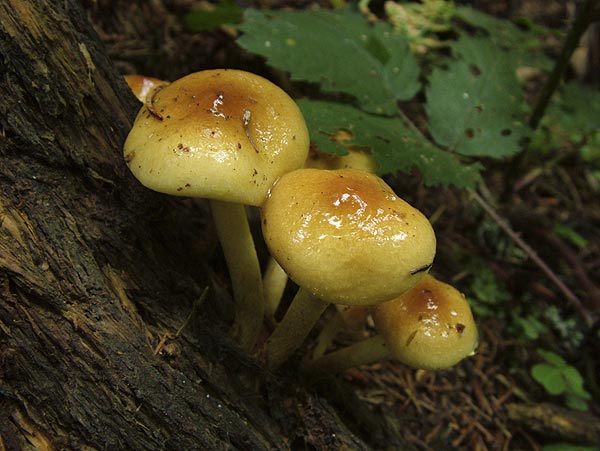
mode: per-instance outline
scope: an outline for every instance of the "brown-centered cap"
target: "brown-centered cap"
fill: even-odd
[[[444,369],[454,365],[464,358],[474,354],[478,341],[478,333],[469,304],[462,293],[452,286],[442,282],[427,274],[414,288],[395,299],[373,307],[372,312],[377,332],[382,335],[392,356],[403,363],[414,368],[432,370]]]
[[[308,153],[309,137],[305,122],[297,105],[283,90],[264,78],[246,71],[219,69],[199,72],[188,75],[155,92],[142,108],[124,145],[124,155],[128,166],[141,183],[153,190],[175,195],[199,197],[252,205],[261,205],[269,189],[278,177],[291,170],[302,167]]]
[[[263,231],[266,243],[272,255],[296,283],[318,297],[329,302],[350,305],[370,305],[392,299],[416,284],[429,268],[434,258],[436,241],[432,226],[422,213],[397,196],[382,179],[373,174],[353,169],[330,170],[312,169],[301,169],[283,175],[273,187],[262,209]]]

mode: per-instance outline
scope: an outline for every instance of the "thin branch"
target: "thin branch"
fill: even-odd
[[[578,312],[587,327],[591,327],[593,323],[593,319],[588,311],[579,299],[565,284],[551,268],[537,254],[534,249],[525,242],[512,228],[505,219],[503,219],[475,190],[468,190],[471,195],[484,210],[498,225],[528,256],[546,275],[556,286],[562,293],[569,302]]]
[[[585,0],[580,6],[576,17],[568,33],[558,58],[555,64],[552,72],[542,91],[533,111],[529,121],[529,125],[533,131],[536,129],[545,113],[547,107],[552,96],[560,83],[564,73],[568,67],[570,59],[574,51],[578,46],[582,36],[584,34],[592,20],[594,9],[598,7],[594,4],[599,0]]]

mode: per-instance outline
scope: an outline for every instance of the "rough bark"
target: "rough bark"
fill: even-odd
[[[219,251],[203,202],[175,199],[145,190],[130,175],[121,156],[122,144],[138,105],[104,53],[77,0],[0,0],[0,303],[0,450],[165,450],[368,449],[364,443],[349,432],[330,407],[298,383],[293,371],[275,376],[266,373],[227,339],[228,304],[227,282],[206,263]],[[207,300],[199,305],[196,301],[206,285],[212,287]]]

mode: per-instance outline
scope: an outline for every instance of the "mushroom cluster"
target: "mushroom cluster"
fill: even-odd
[[[128,78],[127,82],[143,104],[124,145],[124,158],[133,175],[146,187],[167,194],[208,199],[229,273],[236,307],[232,334],[244,349],[258,354],[268,368],[277,369],[299,348],[329,305],[334,304],[344,316],[355,310],[363,320],[370,310],[377,319],[392,299],[407,297],[421,283],[432,280],[428,274],[436,251],[436,238],[431,224],[423,214],[395,194],[390,186],[373,173],[377,165],[368,153],[361,150],[342,162],[331,157],[321,158],[309,153],[309,135],[302,115],[296,104],[284,91],[264,78],[244,71],[220,69],[193,73],[171,83],[149,78]],[[246,213],[247,206],[259,208],[264,241],[271,256],[264,280]],[[288,276],[299,288],[280,322],[275,321],[274,314]],[[348,363],[337,363],[339,350],[312,360],[309,367],[337,370]],[[390,349],[386,332],[381,331],[376,347]],[[258,347],[259,336],[269,337]],[[409,341],[422,343],[416,335]],[[408,357],[400,360],[413,365]],[[442,368],[446,363],[429,368]],[[351,362],[363,362],[355,357]]]
[[[435,254],[436,240],[432,226],[422,213],[397,196],[382,179],[366,171],[351,169],[332,170],[304,168],[283,175],[272,188],[262,208],[263,230],[266,245],[273,256],[300,289],[281,322],[266,342],[266,358],[268,367],[276,368],[288,358],[301,344],[329,303],[348,305],[373,305],[390,300],[414,286],[430,268]]]

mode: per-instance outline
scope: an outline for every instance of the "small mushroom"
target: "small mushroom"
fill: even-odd
[[[258,206],[263,203],[271,186],[282,174],[302,166],[308,153],[309,135],[302,114],[294,101],[281,89],[262,77],[245,71],[218,69],[190,74],[155,91],[140,110],[124,145],[125,160],[134,176],[145,186],[156,191],[173,195],[206,198],[210,200],[211,209],[230,274],[236,306],[234,333],[243,348],[249,351],[253,348],[262,327],[264,311],[264,301],[260,269],[244,206]]]
[[[388,356],[416,369],[437,370],[449,368],[465,358],[474,354],[478,341],[478,333],[470,307],[463,294],[451,285],[442,282],[428,274],[415,287],[393,300],[372,307],[373,320],[378,334],[349,346],[325,355],[306,364],[309,369],[332,371],[339,371],[364,364],[372,363]]]
[[[271,254],[300,289],[281,322],[266,343],[266,359],[269,367],[276,368],[297,349],[329,303],[348,305],[372,305],[389,300],[408,290],[420,280],[432,264],[435,252],[436,241],[432,226],[423,214],[393,193],[392,189],[376,175],[353,169],[330,170],[310,169],[298,169],[282,176],[272,188],[261,212],[265,242]]]
[[[124,75],[125,80],[132,92],[140,102],[145,103],[147,99],[152,97],[154,91],[163,87],[169,84],[169,82],[152,77],[136,74]]]

